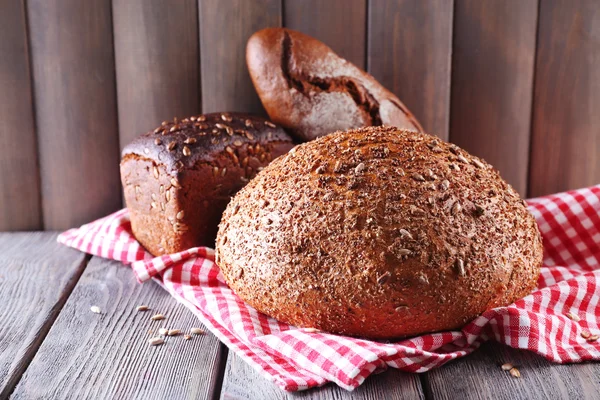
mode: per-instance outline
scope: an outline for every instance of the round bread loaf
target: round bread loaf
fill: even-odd
[[[360,337],[386,339],[457,328],[490,308],[507,305],[528,294],[536,285],[542,260],[542,241],[534,219],[519,196],[490,165],[456,146],[429,135],[390,127],[370,127],[329,135],[299,146],[270,164],[233,198],[223,215],[217,238],[217,261],[228,284],[242,299],[261,312],[293,325]]]

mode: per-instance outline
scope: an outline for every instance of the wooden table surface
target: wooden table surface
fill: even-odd
[[[600,363],[555,365],[532,353],[512,349],[502,345],[488,343],[471,355],[425,374],[408,374],[391,369],[369,379],[353,393],[332,385],[298,393],[286,393],[262,377],[209,333],[186,340],[181,337],[167,337],[164,346],[148,346],[147,339],[157,334],[160,327],[170,327],[185,330],[201,325],[191,312],[172,298],[154,282],[139,284],[130,269],[120,263],[86,255],[56,243],[56,234],[45,232],[0,233],[0,344],[0,398],[29,399],[113,398],[134,399],[276,399],[299,398],[324,399],[530,399],[543,398],[600,399]],[[151,314],[135,311],[141,303],[167,316],[165,321],[150,321]],[[521,378],[513,378],[499,367],[507,361],[520,368]],[[90,311],[93,304],[101,309],[100,315]]]

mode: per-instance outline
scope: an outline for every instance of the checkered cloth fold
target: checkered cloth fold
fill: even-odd
[[[371,374],[390,367],[412,372],[424,372],[472,352],[487,340],[494,340],[513,347],[533,351],[554,362],[561,363],[600,360],[600,340],[593,342],[582,337],[582,332],[597,333],[599,329],[600,269],[600,184],[589,188],[528,200],[529,208],[535,217],[544,239],[545,251],[544,264],[537,288],[533,293],[509,306],[488,310],[458,331],[434,333],[392,343],[364,340],[293,327],[261,314],[243,302],[228,287],[214,262],[214,249],[201,247],[189,249],[180,253],[154,257],[144,250],[133,236],[127,210],[122,210],[99,220],[65,232],[58,237],[59,242],[91,254],[120,261],[131,266],[139,281],[156,280],[175,298],[190,308],[217,337],[264,376],[288,391],[304,390],[331,381],[348,390],[356,388]],[[580,321],[566,317],[569,312],[580,317]]]

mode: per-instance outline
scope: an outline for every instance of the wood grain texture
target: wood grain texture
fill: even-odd
[[[187,332],[194,326],[202,327],[197,318],[186,308],[177,302],[164,290],[154,282],[138,284],[131,269],[118,262],[93,257],[59,316],[13,394],[13,399],[48,398],[59,399],[68,398],[179,399],[188,398],[193,399],[212,398],[215,389],[214,384],[219,361],[219,342],[211,333],[195,337],[188,341],[181,336],[167,337],[162,346],[150,346],[146,340],[157,335],[160,327],[180,329]],[[150,321],[151,315],[161,313],[167,317],[164,321]],[[152,309],[146,312],[136,312],[136,306],[144,304]],[[102,314],[95,314],[89,310],[92,305],[100,307]]]
[[[46,229],[62,229],[82,224],[116,210],[121,207],[117,116],[111,12],[110,2],[102,0],[81,1],[77,0],[33,0],[27,2],[37,126],[39,144],[44,224]]]
[[[496,343],[487,343],[474,353],[464,358],[452,362],[441,368],[430,371],[427,375],[426,393],[433,399],[503,399],[507,400],[552,399],[597,399],[600,392],[600,364],[596,363],[561,365],[554,364],[533,353],[515,349]],[[522,378],[514,378],[507,371],[503,371],[500,366],[508,361],[519,369]]]
[[[86,258],[84,254],[58,244],[54,233],[31,232],[33,233],[0,233],[0,297],[2,304],[0,311],[0,382],[0,398],[6,398],[13,389],[36,352],[83,271]]]
[[[366,0],[330,0],[326,1],[316,0],[283,0],[283,26],[296,30],[311,36],[323,42],[330,47],[339,55],[363,69],[365,68],[366,24]]]
[[[452,40],[453,0],[375,0],[369,2],[368,70],[380,82],[399,97],[416,116],[426,131],[448,140],[450,104],[450,75]]]
[[[255,32],[263,28],[281,25],[281,0],[199,0],[200,43],[202,92],[202,112],[237,111],[266,115],[249,77],[245,59],[245,49],[248,38]]]
[[[121,148],[128,143],[139,134],[156,128],[161,121],[175,117],[181,118],[200,113],[198,19],[197,0],[166,1],[162,0],[114,0],[113,7],[115,54],[119,116],[119,127]]]
[[[530,196],[537,196],[597,184],[600,180],[600,2],[593,0],[564,1],[544,0],[540,4],[539,28],[536,70],[532,141],[532,158],[530,168]]]
[[[450,140],[473,154],[483,158],[497,168],[503,177],[522,195],[527,194],[527,173],[529,161],[529,152],[534,63],[536,42],[536,29],[538,6],[537,0],[509,1],[494,1],[465,0],[456,2],[455,10],[452,73]]]
[[[42,221],[37,150],[33,111],[27,38],[27,31],[23,1],[7,0],[0,0],[0,153],[0,223],[0,231],[31,230],[42,228]]]
[[[391,399],[425,399],[418,375],[401,372],[395,369],[390,369],[380,374],[369,377],[362,386],[351,392],[345,390],[333,384],[300,392],[286,392],[264,378],[249,365],[230,351],[227,360],[227,364],[221,392],[221,399],[225,400],[242,399],[316,399],[329,400],[360,399],[368,400]]]

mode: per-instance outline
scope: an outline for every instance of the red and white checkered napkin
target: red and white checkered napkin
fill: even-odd
[[[123,210],[104,218],[59,235],[59,242],[97,256],[118,260],[130,265],[140,281],[155,279],[179,301],[188,306],[216,336],[263,375],[287,391],[303,390],[332,381],[349,391],[356,388],[372,373],[391,367],[413,372],[423,372],[470,353],[486,340],[496,340],[512,347],[531,350],[557,363],[600,360],[600,340],[592,343],[581,336],[581,332],[599,333],[600,306],[600,185],[589,188],[535,199],[528,202],[544,237],[545,257],[538,288],[533,293],[509,306],[489,310],[458,331],[429,334],[393,343],[370,341],[296,328],[267,317],[242,302],[228,287],[214,262],[214,250],[207,248],[193,248],[183,252],[154,258],[141,247],[132,235],[127,210]],[[578,315],[582,319],[578,322],[566,317],[567,312]]]

